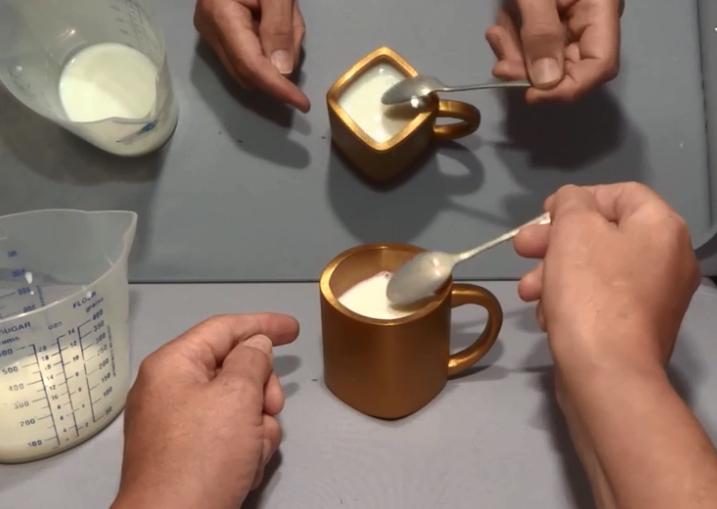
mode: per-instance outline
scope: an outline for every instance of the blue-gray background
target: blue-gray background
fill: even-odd
[[[458,97],[476,103],[485,119],[479,133],[454,144],[440,146],[420,164],[412,178],[391,189],[375,190],[354,175],[332,151],[324,94],[336,77],[361,56],[380,45],[390,45],[420,70],[457,83],[489,78],[493,58],[483,34],[494,18],[494,1],[472,2],[305,0],[301,3],[308,26],[301,85],[314,104],[309,115],[299,114],[256,95],[234,89],[210,52],[200,43],[192,25],[193,0],[157,0],[157,10],[166,35],[175,90],[181,109],[179,127],[166,151],[134,161],[107,156],[36,116],[0,91],[0,214],[46,207],[134,209],[141,217],[130,273],[134,281],[182,281],[313,280],[333,255],[354,244],[377,241],[404,241],[431,248],[460,249],[479,242],[537,214],[544,197],[560,184],[642,180],[657,189],[686,217],[697,240],[707,238],[713,223],[710,203],[717,190],[709,168],[704,99],[716,99],[717,11],[713,1],[631,0],[623,20],[623,68],[618,80],[576,105],[527,108],[519,98],[491,92],[464,93]],[[527,266],[506,245],[464,266],[458,276],[477,278],[508,278],[518,276]],[[716,102],[707,102],[715,118]]]

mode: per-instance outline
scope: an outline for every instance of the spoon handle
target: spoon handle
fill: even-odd
[[[519,232],[523,228],[530,225],[539,224],[539,225],[550,224],[551,220],[549,213],[545,213],[540,216],[532,220],[527,222],[516,228],[508,232],[471,250],[461,253],[457,256],[458,262],[462,262],[515,237]]]
[[[472,90],[504,88],[527,88],[531,86],[531,82],[526,80],[516,80],[512,81],[494,81],[477,84],[473,84],[457,86],[447,86],[440,89],[438,91],[447,92],[452,92]]]

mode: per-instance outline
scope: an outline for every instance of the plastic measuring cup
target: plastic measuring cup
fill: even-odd
[[[123,211],[89,212],[73,210],[41,210],[0,217],[0,438],[0,462],[20,462],[48,456],[69,448],[91,437],[105,427],[123,409],[130,382],[128,328],[128,301],[127,258],[133,241],[137,215]]]
[[[172,134],[177,122],[178,110],[173,94],[167,65],[164,38],[141,0],[1,0],[0,5],[0,82],[19,100],[35,112],[60,125],[98,147],[110,153],[127,156],[144,154],[161,146]],[[138,51],[149,59],[156,70],[156,96],[151,111],[141,118],[103,118],[88,122],[77,122],[70,119],[62,102],[59,89],[63,68],[83,49],[106,43],[120,44]]]

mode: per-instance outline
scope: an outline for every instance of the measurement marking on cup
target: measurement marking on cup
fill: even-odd
[[[44,297],[43,291],[41,285],[37,284],[36,287],[37,292],[39,301],[43,308],[46,304]]]
[[[75,430],[78,437],[79,437],[79,429],[77,425],[77,420],[76,420],[74,404],[73,404],[71,396],[69,395],[70,391],[69,385],[67,379],[67,375],[65,363],[62,355],[60,355],[60,362],[62,366],[63,373],[65,378],[64,383],[67,389],[69,403],[72,410],[72,416]],[[57,345],[59,351],[61,351],[61,347],[59,337],[56,341]]]
[[[111,363],[113,377],[117,377],[113,344],[112,339],[112,334],[110,325],[108,323],[107,328],[107,335],[109,344]]]
[[[78,337],[80,340],[86,336],[88,334],[82,334],[81,332],[81,328],[86,325],[92,321],[91,319],[88,320],[82,323],[77,326],[77,331]]]
[[[83,367],[85,375],[85,380],[88,391],[88,397],[90,404],[90,408],[92,416],[93,422],[97,422],[94,408],[94,404],[92,400],[92,393],[90,387],[89,380],[89,376],[87,370],[87,360],[84,354],[84,348],[80,334],[80,327],[78,327],[77,330],[80,345],[80,349],[82,357],[83,363]]]
[[[61,444],[55,421],[54,415],[50,411],[50,416],[52,420],[53,428],[55,432],[55,438],[58,446]],[[43,381],[43,389],[45,396],[45,400],[47,401],[48,409],[50,408],[50,399],[48,394],[46,386]],[[38,358],[36,346],[33,343],[32,347],[38,368],[40,367],[39,356]]]

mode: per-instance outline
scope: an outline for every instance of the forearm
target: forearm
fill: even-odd
[[[568,369],[565,378],[565,397],[575,414],[573,421],[578,422],[584,435],[583,439],[597,463],[585,465],[594,488],[598,487],[604,495],[613,496],[617,507],[642,508],[690,508],[713,507],[717,497],[717,455],[711,442],[695,417],[676,393],[662,370],[635,372],[597,368],[592,372],[577,373]],[[590,453],[580,455],[590,458]]]
[[[600,509],[613,509],[617,508],[612,490],[608,482],[603,468],[596,453],[595,447],[590,438],[586,426],[564,395],[562,388],[564,384],[558,372],[556,381],[559,405],[565,418],[573,445],[590,483],[596,507]]]

